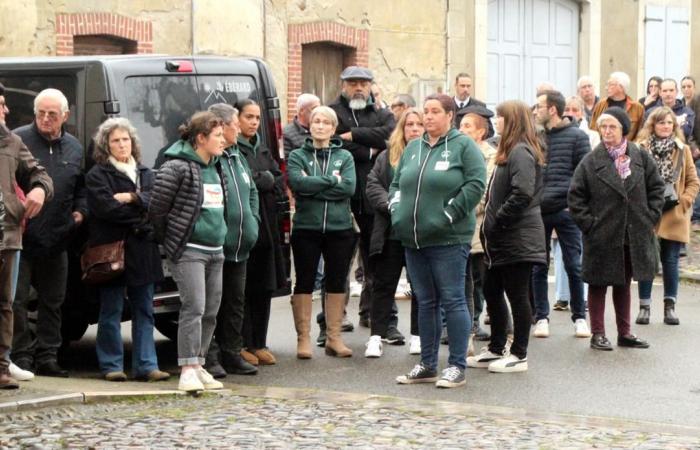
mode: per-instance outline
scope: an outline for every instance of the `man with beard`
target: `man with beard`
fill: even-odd
[[[370,91],[373,74],[369,69],[357,66],[349,66],[341,74],[342,85],[340,97],[330,106],[338,116],[337,136],[343,140],[343,148],[349,151],[354,157],[356,176],[356,190],[351,202],[351,208],[360,230],[360,254],[364,271],[364,282],[360,305],[360,322],[364,325],[368,325],[372,276],[369,261],[369,247],[373,223],[373,210],[367,199],[365,192],[368,175],[378,154],[386,148],[386,142],[395,125],[394,116],[388,108],[376,109]],[[394,327],[396,342],[403,342],[403,338]],[[386,339],[390,339],[389,332]]]

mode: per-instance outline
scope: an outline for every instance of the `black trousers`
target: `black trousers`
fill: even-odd
[[[483,310],[484,301],[483,286],[483,281],[485,277],[486,267],[483,253],[472,253],[470,256],[470,265],[472,281],[472,295],[474,307],[473,321],[475,325],[475,330],[478,329],[479,325],[480,316]]]
[[[483,290],[487,305],[487,309],[491,319],[491,340],[489,346],[489,351],[499,354],[503,352],[506,342],[509,311],[504,295],[506,294],[511,306],[514,325],[514,340],[510,350],[512,354],[520,358],[525,358],[527,354],[532,315],[530,300],[530,286],[532,263],[518,263],[488,268],[485,275]]]
[[[371,323],[371,334],[386,337],[386,333],[389,327],[396,327],[398,321],[395,297],[396,289],[401,276],[402,270],[405,266],[405,253],[404,248],[399,241],[387,240],[381,254],[370,257],[370,265],[373,276],[370,313]]]
[[[360,229],[359,244],[359,249],[362,267],[363,267],[363,287],[360,298],[359,313],[360,317],[369,317],[372,301],[371,297],[372,293],[373,273],[370,260],[369,249],[374,220],[374,214],[359,214],[355,213],[355,219]]]
[[[207,358],[212,361],[222,361],[227,363],[234,357],[239,354],[243,346],[243,327],[245,315],[245,297],[246,271],[247,261],[236,262],[232,261],[225,261],[223,268],[223,279],[221,304],[217,316],[217,322],[214,337],[210,345]]]
[[[325,275],[325,292],[330,293],[345,293],[347,276],[355,242],[355,237],[352,229],[337,231],[329,231],[325,233],[314,230],[297,229],[292,231],[291,242],[296,274],[296,281],[294,289],[294,294],[311,294],[313,290],[316,272],[321,255],[323,255]]]

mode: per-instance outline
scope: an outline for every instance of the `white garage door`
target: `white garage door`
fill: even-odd
[[[488,0],[488,44],[487,103],[492,107],[502,101],[510,99],[519,99],[533,104],[535,100],[535,88],[539,83],[547,81],[552,83],[565,95],[573,95],[576,89],[578,50],[579,18],[579,5],[573,0]]]

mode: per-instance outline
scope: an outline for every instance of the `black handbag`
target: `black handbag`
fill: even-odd
[[[677,191],[676,193],[675,185],[679,178],[681,169],[684,163],[684,159],[685,149],[681,149],[680,152],[679,159],[673,173],[672,181],[665,184],[663,212],[665,212],[676,207],[679,203],[679,199]]]

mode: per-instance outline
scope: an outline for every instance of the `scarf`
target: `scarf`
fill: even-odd
[[[659,138],[654,135],[652,135],[649,140],[649,149],[658,167],[659,172],[665,183],[673,183],[673,165],[672,154],[675,147],[675,140],[673,136],[670,136],[666,138]]]
[[[128,162],[124,163],[117,160],[112,156],[110,154],[109,158],[109,162],[114,166],[116,170],[126,175],[136,186],[137,180],[137,164],[133,156],[130,156]]]
[[[605,145],[606,151],[607,149],[609,155],[614,162],[618,174],[622,180],[626,179],[631,173],[630,158],[626,153],[627,147],[627,141],[624,137],[620,145],[615,147],[609,147]]]

